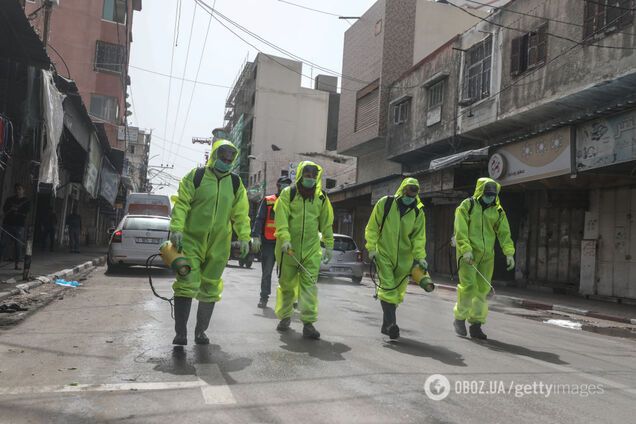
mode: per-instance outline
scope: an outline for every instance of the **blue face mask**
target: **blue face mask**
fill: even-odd
[[[316,183],[316,179],[314,178],[309,178],[303,177],[302,179],[302,183],[303,187],[308,188],[310,188],[315,187]]]
[[[214,168],[218,171],[222,173],[226,173],[230,171],[232,168],[233,163],[226,163],[219,159],[217,159],[214,163]]]
[[[483,202],[488,205],[493,203],[495,200],[496,196],[494,195],[484,195],[483,197],[482,195]]]
[[[410,206],[416,199],[415,197],[405,196],[403,196],[402,199],[403,204],[407,206]]]

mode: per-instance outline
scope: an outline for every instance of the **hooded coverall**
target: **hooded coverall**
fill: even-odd
[[[380,285],[378,296],[380,300],[396,305],[402,303],[408,283],[408,279],[415,259],[426,259],[425,247],[426,243],[425,224],[425,216],[422,203],[418,196],[411,206],[405,206],[399,203],[404,194],[405,186],[412,185],[419,187],[418,179],[412,178],[405,178],[396,192],[391,207],[382,227],[387,196],[380,199],[376,204],[365,230],[366,246],[367,250],[377,252],[375,259]]]
[[[316,322],[318,313],[318,301],[316,284],[322,256],[320,233],[326,249],[333,249],[334,244],[333,231],[333,208],[327,196],[321,189],[322,168],[311,161],[304,161],[298,164],[294,185],[286,188],[282,191],[275,205],[276,243],[276,258],[280,271],[275,313],[279,319],[290,318],[293,312],[293,303],[298,295],[298,304],[302,322],[308,324]],[[304,166],[312,165],[318,168],[317,181],[312,197],[304,199],[301,193],[301,182]],[[306,273],[289,254],[282,252],[281,247],[286,242],[291,242],[294,257],[304,266]],[[293,187],[296,192],[294,199],[290,199]]]
[[[472,324],[484,324],[488,313],[487,295],[491,289],[489,284],[492,278],[495,254],[494,249],[495,238],[497,238],[505,256],[513,256],[516,251],[511,237],[509,225],[505,212],[500,203],[498,195],[502,186],[489,178],[479,178],[476,187],[473,197],[465,199],[458,207],[455,212],[454,231],[459,271],[459,283],[457,289],[457,302],[454,308],[454,317],[459,320],[467,320]],[[497,198],[492,204],[484,206],[480,200],[484,193],[484,187],[490,183],[495,184],[497,188]],[[472,252],[475,263],[473,267],[462,260],[463,255],[468,252]],[[477,273],[474,267],[487,279],[487,282]]]
[[[218,148],[223,145],[234,146],[228,140],[218,140],[214,144],[203,178],[198,188],[194,186],[195,169],[186,175],[180,182],[171,217],[170,232],[183,232],[183,251],[191,266],[191,272],[185,277],[178,276],[173,285],[174,296],[194,298],[204,303],[219,302],[223,288],[222,274],[229,258],[232,233],[232,225],[240,241],[250,241],[250,220],[248,215],[249,207],[246,190],[241,181],[235,195],[231,176],[229,172],[219,177],[213,170]]]

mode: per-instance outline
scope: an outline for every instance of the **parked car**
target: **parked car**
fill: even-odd
[[[351,278],[353,282],[359,284],[362,280],[364,263],[362,253],[358,248],[355,242],[350,236],[339,234],[334,234],[334,247],[332,260],[326,264],[321,263],[319,274],[326,277],[342,277]]]
[[[159,246],[168,239],[169,233],[170,218],[161,216],[139,215],[126,215],[112,233],[109,244],[107,263],[108,271],[113,271],[119,268],[131,265],[145,265],[148,257],[153,254],[159,253]],[[161,259],[157,258],[152,265],[162,265]]]
[[[126,215],[142,215],[157,216],[170,217],[171,211],[171,202],[169,196],[156,194],[144,193],[130,193],[127,197],[125,212]]]

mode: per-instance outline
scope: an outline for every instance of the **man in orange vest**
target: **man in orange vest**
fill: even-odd
[[[275,245],[276,241],[275,232],[276,229],[274,219],[274,205],[282,190],[291,184],[291,179],[286,176],[282,176],[277,181],[277,193],[266,197],[261,201],[252,231],[252,247],[254,251],[258,251],[262,249],[261,255],[262,273],[260,299],[258,306],[260,308],[266,308],[269,297],[271,293],[271,276],[275,262]]]

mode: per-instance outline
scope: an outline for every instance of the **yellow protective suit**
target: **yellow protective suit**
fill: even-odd
[[[220,301],[223,289],[222,274],[229,258],[232,233],[232,225],[240,241],[250,241],[250,220],[248,215],[249,207],[246,190],[241,181],[235,195],[233,186],[232,177],[229,172],[219,176],[213,169],[213,165],[216,160],[216,150],[223,145],[234,145],[226,140],[218,140],[214,144],[202,181],[197,189],[194,185],[195,168],[180,181],[178,194],[175,199],[171,218],[170,231],[183,233],[183,251],[192,266],[190,274],[185,277],[178,276],[173,285],[174,297],[196,298],[201,302],[209,303]]]
[[[294,185],[286,188],[282,191],[275,205],[276,243],[276,257],[280,272],[275,313],[279,319],[290,318],[293,312],[293,303],[298,295],[298,306],[303,324],[316,322],[318,313],[318,301],[316,284],[322,255],[320,233],[326,248],[333,249],[334,244],[333,231],[333,210],[327,195],[321,189],[322,168],[311,161],[303,161],[298,166]],[[301,193],[301,182],[304,166],[312,165],[318,167],[317,183],[312,196],[304,199]],[[282,252],[281,247],[285,242],[291,242],[294,257],[299,261],[310,275],[303,270],[289,254]],[[296,192],[292,200],[292,192]]]
[[[516,251],[511,237],[509,225],[505,212],[500,203],[498,195],[502,186],[489,178],[479,178],[473,196],[464,200],[455,211],[454,231],[459,271],[459,283],[457,289],[457,302],[454,308],[455,319],[466,320],[472,324],[484,324],[488,313],[487,296],[491,288],[489,284],[492,278],[495,254],[494,249],[495,238],[498,239],[505,256],[513,256]],[[496,201],[486,207],[480,200],[483,195],[485,186],[490,183],[496,184],[497,190]],[[472,252],[475,263],[474,267],[464,262],[462,256],[468,252]],[[486,282],[476,271],[475,266],[487,280]]]
[[[411,185],[419,186],[418,180],[414,178],[405,178],[396,192],[388,214],[382,228],[382,222],[388,196],[381,198],[375,206],[365,230],[366,246],[367,250],[377,252],[375,259],[380,286],[378,290],[378,296],[381,300],[396,305],[402,303],[408,283],[408,278],[415,260],[426,259],[426,251],[425,216],[422,202],[418,196],[415,202],[411,206],[406,206],[400,202],[406,186]]]

